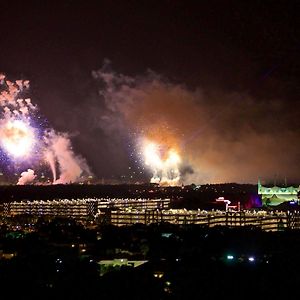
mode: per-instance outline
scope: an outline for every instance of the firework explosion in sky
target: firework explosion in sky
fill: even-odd
[[[130,132],[129,138],[134,140],[139,145],[134,155],[136,157],[142,156],[139,163],[144,163],[151,170],[152,182],[174,184],[198,182],[256,182],[258,175],[258,166],[264,166],[259,170],[260,174],[267,178],[278,170],[295,178],[299,170],[293,167],[292,160],[298,157],[299,150],[297,145],[286,140],[297,140],[297,132],[293,126],[297,112],[293,111],[285,112],[282,101],[276,101],[254,104],[256,100],[246,94],[234,93],[228,94],[218,91],[209,92],[200,89],[192,90],[181,84],[176,84],[151,71],[141,76],[131,77],[115,72],[111,67],[110,61],[106,61],[101,69],[92,73],[94,77],[101,84],[99,92],[104,105],[101,109],[95,109],[100,126],[110,137],[120,140]],[[278,143],[278,136],[274,134],[275,127],[282,132],[281,139],[282,143]],[[272,117],[278,114],[279,109],[281,113],[280,124]],[[284,148],[290,155],[285,155]],[[285,123],[284,129],[279,128]]]
[[[46,164],[51,170],[54,184],[60,184],[77,182],[83,173],[87,175],[91,173],[84,159],[73,153],[71,143],[67,134],[59,133],[53,129],[37,123],[36,119],[41,120],[37,106],[33,105],[30,98],[23,98],[23,95],[28,94],[29,85],[29,81],[19,80],[13,82],[5,79],[7,78],[2,73],[1,78],[1,93],[0,97],[1,103],[0,138],[1,148],[3,153],[2,158],[6,163],[11,165],[20,170],[30,165],[30,168],[23,170],[17,184],[28,184],[33,182],[37,176],[34,169],[37,165]],[[181,159],[174,142],[166,134],[168,130],[158,130],[157,124],[154,124],[154,130],[149,129],[147,133],[143,131],[139,131],[138,138],[134,142],[135,144],[134,149],[140,148],[140,157],[136,162],[147,167],[153,173],[150,182],[162,185],[178,185],[180,178],[180,168]],[[106,75],[99,72],[98,74]]]
[[[161,149],[166,147],[165,145],[153,143],[152,141],[144,140],[143,152],[145,159],[145,164],[150,167],[153,172],[153,175],[151,179],[151,183],[157,183],[163,185],[178,185],[180,177],[179,166],[180,161],[180,157],[176,150],[171,148],[164,150]]]
[[[36,177],[34,168],[47,164],[51,168],[54,184],[77,182],[81,175],[90,173],[89,169],[83,158],[76,156],[72,150],[71,144],[67,134],[57,132],[53,129],[42,124],[39,114],[37,106],[33,105],[30,98],[24,98],[28,93],[29,85],[29,81],[25,80],[18,80],[14,82],[7,80],[5,75],[1,74],[0,77],[1,90],[0,97],[1,115],[0,120],[0,139],[2,155],[2,164],[6,164],[13,169],[22,172],[17,184],[27,184],[32,182]],[[57,178],[57,169],[59,175]],[[26,170],[29,165],[31,167]]]
[[[1,24],[5,33],[0,36],[1,55],[0,65],[7,78],[1,76],[1,142],[0,147],[1,173],[19,176],[21,184],[27,181],[37,183],[42,172],[55,183],[77,182],[92,170],[93,182],[110,183],[135,183],[156,182],[170,185],[235,182],[256,184],[258,177],[271,183],[276,178],[278,182],[299,182],[300,150],[298,143],[300,134],[299,99],[299,1],[233,1],[229,3],[220,1],[158,1],[154,4],[137,1],[79,1],[25,1],[18,3],[7,1],[1,4]],[[29,95],[29,82],[24,79],[30,79],[31,86]]]

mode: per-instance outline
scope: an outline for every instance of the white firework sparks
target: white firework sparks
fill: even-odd
[[[152,170],[153,174],[151,181],[153,183],[158,183],[161,185],[167,185],[174,186],[179,184],[180,176],[179,167],[181,160],[180,156],[177,151],[173,148],[168,148],[167,150],[163,150],[163,146],[147,140],[145,140],[143,144],[143,151],[145,160],[145,164]]]

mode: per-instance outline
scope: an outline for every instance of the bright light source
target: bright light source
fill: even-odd
[[[156,272],[153,274],[155,278],[162,278],[164,274],[163,272]]]
[[[145,165],[151,168],[153,172],[153,176],[151,179],[151,183],[156,183],[168,185],[177,185],[180,178],[179,166],[181,161],[181,158],[178,152],[172,147],[155,143],[156,142],[149,141],[145,139],[143,143],[143,149]]]
[[[28,156],[35,142],[35,136],[33,128],[26,123],[20,120],[9,121],[1,126],[0,131],[1,142],[6,151],[10,154],[15,157],[19,157]]]
[[[233,260],[234,258],[234,256],[232,255],[227,255],[227,259],[229,260]]]
[[[254,262],[255,260],[255,258],[251,256],[252,257],[250,257],[247,259],[251,262]]]

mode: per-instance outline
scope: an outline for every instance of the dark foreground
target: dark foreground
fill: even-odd
[[[56,219],[51,221],[39,220],[30,232],[20,229],[12,231],[10,227],[3,224],[1,228],[1,240],[0,281],[2,294],[14,299],[18,294],[20,299],[177,299],[257,298],[289,299],[300,295],[298,283],[300,277],[300,231],[265,232],[252,228],[237,228],[233,229],[221,227],[209,229],[196,226],[178,226],[167,224],[145,226],[139,224],[129,227],[98,226],[92,224],[84,226],[67,219]],[[143,260],[148,262],[138,267],[125,266],[109,267],[104,273],[98,262],[106,259]]]

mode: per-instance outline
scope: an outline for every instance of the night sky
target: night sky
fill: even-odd
[[[299,105],[300,51],[299,36],[300,1],[170,1],[150,1],[1,1],[0,70],[12,79],[29,79],[31,83],[31,100],[39,106],[40,112],[56,130],[69,133],[75,152],[85,158],[96,178],[108,180],[148,181],[151,174],[144,169],[138,155],[137,137],[145,133],[172,137],[179,146],[183,159],[181,180],[185,183],[226,182],[256,182],[259,177],[264,181],[275,179],[300,183]],[[103,82],[103,74],[110,75],[110,80]]]

